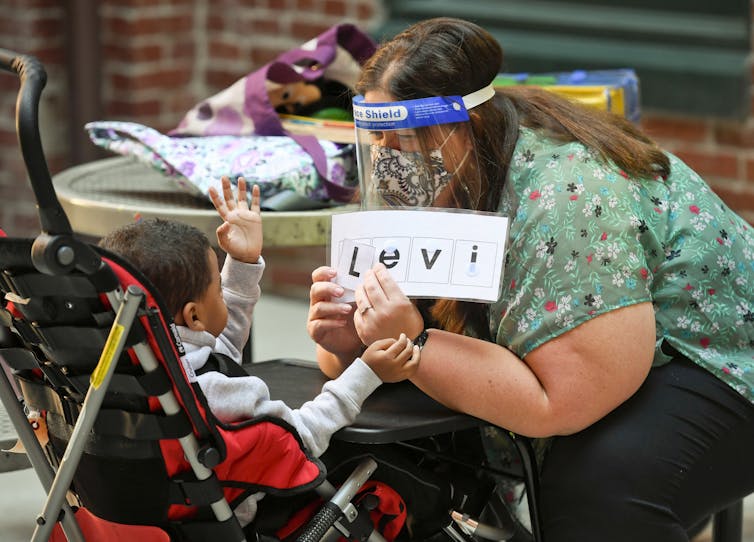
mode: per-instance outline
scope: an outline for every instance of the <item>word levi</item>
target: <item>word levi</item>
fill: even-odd
[[[336,282],[349,291],[355,291],[363,280],[364,273],[378,263],[383,264],[407,296],[464,299],[486,301],[496,301],[499,292],[507,231],[507,218],[494,215],[469,213],[410,210],[378,210],[333,215],[331,250],[331,263],[337,270]]]

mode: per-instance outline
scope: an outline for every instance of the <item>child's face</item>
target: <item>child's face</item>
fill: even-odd
[[[227,325],[228,315],[227,307],[223,297],[221,285],[221,278],[219,273],[217,256],[213,250],[209,248],[208,252],[207,261],[211,274],[211,282],[200,299],[196,301],[198,313],[200,318],[205,325],[205,329],[215,337],[219,336]]]

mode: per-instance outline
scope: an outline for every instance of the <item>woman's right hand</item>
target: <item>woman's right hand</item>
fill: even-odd
[[[362,343],[355,330],[353,318],[354,304],[343,302],[336,299],[343,295],[344,289],[332,281],[337,272],[335,268],[324,266],[316,269],[312,272],[312,285],[310,291],[310,305],[307,324],[307,332],[314,342],[321,348],[334,355],[344,364],[349,363],[362,352]]]

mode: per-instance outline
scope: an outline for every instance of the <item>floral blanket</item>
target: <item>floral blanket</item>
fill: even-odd
[[[210,186],[220,187],[221,176],[228,176],[234,181],[242,175],[249,184],[259,184],[263,205],[266,200],[286,191],[291,191],[304,198],[314,201],[327,201],[328,197],[311,157],[297,142],[287,136],[231,135],[175,137],[163,134],[153,128],[132,122],[99,121],[88,123],[85,127],[91,140],[96,144],[118,154],[132,156],[173,179],[179,187],[194,195],[207,197]],[[319,140],[326,154],[329,179],[344,186],[357,185],[354,149],[352,145],[340,145],[329,141]]]

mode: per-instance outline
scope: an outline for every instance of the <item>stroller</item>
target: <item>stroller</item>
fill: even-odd
[[[480,420],[446,410],[407,383],[385,387],[369,399],[357,424],[339,432],[322,460],[310,457],[293,429],[280,420],[264,418],[223,425],[211,415],[190,366],[182,364],[182,345],[158,292],[130,263],[76,238],[56,196],[42,150],[37,115],[46,73],[36,58],[0,49],[0,67],[19,76],[21,82],[16,110],[19,141],[39,209],[42,232],[34,239],[0,236],[0,325],[12,331],[13,340],[0,348],[0,362],[11,368],[13,380],[0,370],[0,396],[47,496],[32,539],[43,542],[62,530],[68,541],[132,539],[189,541],[265,539],[285,541],[419,539],[458,542],[529,539],[529,535],[510,517],[504,504],[495,500],[495,474],[522,480],[528,493],[533,539],[540,541],[536,505],[536,465],[529,441],[510,434],[521,461],[516,472],[498,472],[488,467],[478,442]],[[313,367],[280,360],[249,365],[249,370],[266,380],[275,396],[296,407],[320,391],[323,376]],[[248,494],[265,491],[256,522],[243,529],[232,511]],[[271,440],[286,442],[285,473],[274,467],[277,456],[262,461],[248,450],[264,450]]]

